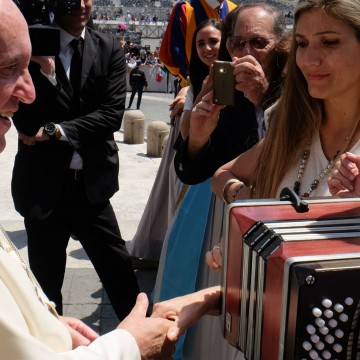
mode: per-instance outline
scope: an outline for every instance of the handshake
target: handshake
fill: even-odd
[[[148,318],[146,315],[149,303],[147,297],[143,292],[139,294],[135,305],[130,313],[116,328],[126,330],[135,338],[141,353],[141,358],[145,360],[152,359],[171,359],[175,349],[176,342],[181,334],[182,334],[205,314],[218,314],[220,295],[220,287],[213,287],[193,293],[155,304],[152,315]]]

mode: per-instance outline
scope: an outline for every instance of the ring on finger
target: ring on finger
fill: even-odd
[[[220,253],[220,255],[222,255],[222,251],[220,246],[219,245],[215,245],[212,250],[212,253],[211,251],[213,261],[220,266],[219,262],[216,260],[214,254],[216,250],[217,252],[217,249]]]

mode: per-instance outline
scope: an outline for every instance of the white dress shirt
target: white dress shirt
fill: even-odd
[[[60,28],[60,51],[59,56],[68,79],[70,79],[70,67],[72,58],[74,51],[70,43],[75,37],[64,30]],[[75,149],[70,165],[70,169],[79,170],[83,169],[83,161],[79,153]],[[56,74],[56,68],[54,76],[48,75],[42,72],[44,76],[46,76],[51,83],[55,86],[57,85]],[[62,135],[59,140],[68,141],[68,139],[65,133],[60,124],[56,124],[60,131]],[[79,37],[85,38],[85,27]]]

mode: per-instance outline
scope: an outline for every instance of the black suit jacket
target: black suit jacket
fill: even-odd
[[[74,100],[72,88],[59,59],[56,59],[56,70],[57,86],[52,85],[46,77],[41,73],[38,64],[30,63],[30,69],[37,95],[35,102],[30,105],[21,104],[13,120],[18,131],[27,135],[33,135],[47,122],[60,123],[70,142],[55,140],[38,142],[33,146],[28,146],[19,141],[13,172],[12,191],[15,206],[21,215],[40,219],[48,216],[59,197],[65,177],[67,176],[74,149],[78,151],[83,160],[83,172],[87,196],[90,202],[94,204],[108,200],[118,189],[118,172],[119,168],[118,149],[112,134],[120,128],[125,105],[126,91],[126,66],[124,54],[117,41],[112,37],[86,28],[83,55],[80,100]]]

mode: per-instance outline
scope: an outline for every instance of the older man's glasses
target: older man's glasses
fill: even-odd
[[[238,50],[240,51],[244,49],[247,42],[253,49],[259,49],[257,50],[263,49],[271,42],[269,41],[271,40],[260,37],[256,37],[248,39],[247,39],[240,37],[233,37],[228,40],[233,50],[234,51]]]

